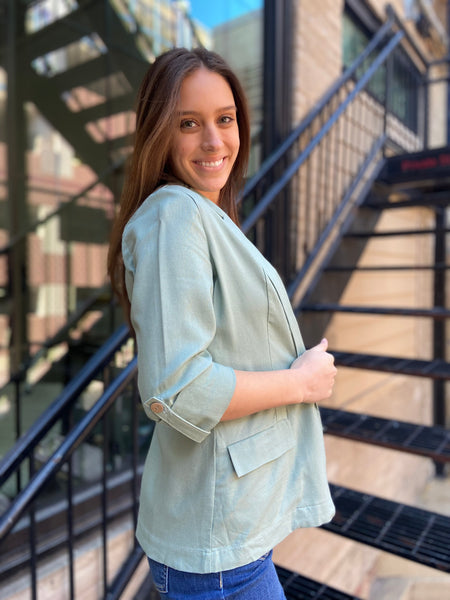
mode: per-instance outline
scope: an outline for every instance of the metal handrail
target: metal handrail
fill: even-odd
[[[258,184],[276,164],[281,157],[287,153],[300,136],[323,110],[327,105],[335,94],[353,77],[357,70],[377,47],[391,29],[393,24],[393,18],[389,18],[389,20],[380,28],[364,50],[335,82],[315,105],[314,107],[301,122],[270,156],[265,160],[258,171],[246,185],[244,190],[243,197],[251,194]]]
[[[333,231],[336,227],[341,216],[367,171],[370,165],[381,150],[387,141],[387,136],[384,134],[375,141],[371,150],[362,164],[357,175],[343,197],[332,218],[322,232],[318,239],[314,249],[294,278],[287,287],[288,296],[293,303],[295,294],[301,283],[306,277],[307,272],[311,269],[314,262],[317,256],[318,249],[322,247]],[[382,163],[380,163],[374,170],[359,196],[362,201],[367,195],[381,169]],[[320,270],[303,294],[302,298],[297,298],[294,307],[295,315],[299,312],[304,298],[306,298],[317,282],[317,275],[321,273]],[[338,236],[326,255],[330,256],[335,249],[336,243],[339,239]],[[341,232],[345,227],[345,222],[340,226]]]
[[[296,159],[289,166],[282,175],[269,189],[255,207],[252,212],[242,224],[242,228],[245,234],[254,226],[257,221],[266,211],[275,198],[286,186],[311,153],[314,148],[318,145],[340,116],[350,104],[358,93],[364,89],[377,69],[384,63],[393,50],[400,42],[404,35],[402,31],[398,31],[394,36],[380,53],[343,102],[338,107],[333,114],[324,124],[320,130]],[[345,82],[349,79],[345,78]]]
[[[117,397],[136,375],[137,369],[137,358],[135,357],[112,382],[100,398],[65,438],[61,444],[44,465],[21,492],[16,497],[14,502],[0,518],[0,539],[4,538],[18,521],[23,512],[36,497],[53,475],[59,470],[61,466],[87,437],[94,427],[98,423]]]
[[[6,454],[0,463],[0,487],[9,478],[22,461],[28,457],[32,449],[37,445],[56,422],[106,364],[108,364],[112,357],[131,335],[127,326],[123,325],[118,328],[69,383],[63,391]]]
[[[271,154],[263,163],[256,174],[247,182],[243,193],[239,201],[251,194],[260,182],[275,165],[288,151],[304,132],[324,109],[339,90],[352,79],[357,71],[374,50],[379,46],[384,39],[393,29],[394,24],[398,26],[403,35],[420,59],[422,64],[426,65],[427,61],[423,54],[417,46],[403,25],[393,6],[389,4],[386,7],[386,13],[388,18],[372,38],[364,50],[332,85],[301,122],[292,132]]]

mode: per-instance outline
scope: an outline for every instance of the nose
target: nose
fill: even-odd
[[[211,125],[204,128],[203,136],[201,145],[203,150],[211,152],[211,151],[215,151],[220,148],[222,144],[222,140],[218,128],[213,125]]]

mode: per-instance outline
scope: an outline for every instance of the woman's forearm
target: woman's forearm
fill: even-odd
[[[236,377],[236,384],[234,393],[226,411],[222,417],[222,421],[235,419],[278,406],[300,402],[301,400],[295,392],[294,383],[290,369],[285,370],[256,372],[235,371]]]
[[[333,356],[326,351],[328,344],[324,338],[321,343],[307,351],[294,361],[289,369],[272,371],[251,372],[235,370],[236,384],[234,393],[228,406],[222,417],[222,421],[235,419],[278,406],[305,402],[306,403],[319,402],[327,398],[331,395],[336,373]]]

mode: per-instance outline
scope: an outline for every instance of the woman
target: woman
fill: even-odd
[[[331,519],[334,511],[326,479],[322,429],[316,403],[330,396],[336,371],[325,340],[306,352],[286,292],[276,272],[237,227],[236,196],[243,183],[249,151],[249,117],[243,91],[234,74],[219,56],[204,49],[174,49],[157,58],[145,77],[138,96],[135,146],[110,247],[109,268],[113,285],[126,304],[138,347],[138,385],[146,413],[156,424],[143,474],[137,538],[148,556],[155,583],[164,598],[271,600],[285,598],[271,560],[271,548],[297,527],[317,526]]]

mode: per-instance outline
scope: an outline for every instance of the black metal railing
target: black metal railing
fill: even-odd
[[[24,288],[29,299],[28,318],[39,332],[39,337],[33,336],[22,361],[14,368],[4,371],[0,376],[0,393],[9,406],[8,414],[3,415],[3,422],[8,421],[10,434],[14,433],[14,442],[32,424],[33,412],[30,408],[37,399],[42,410],[51,402],[51,395],[43,405],[48,390],[49,380],[53,382],[52,391],[53,397],[69,382],[89,355],[87,347],[81,348],[82,341],[87,343],[86,337],[93,338],[93,332],[98,331],[92,352],[114,331],[118,324],[109,286],[106,282],[104,265],[108,246],[110,226],[115,214],[115,198],[104,186],[104,180],[122,168],[122,162],[108,168],[105,173],[76,194],[60,201],[59,194],[52,199],[53,208],[42,212],[38,219],[11,238],[0,250],[0,272],[4,278],[0,284],[6,288],[2,300],[4,305],[15,301],[9,290],[8,277],[11,273],[12,256],[26,241],[29,282]],[[3,365],[7,365],[11,348],[0,348]],[[41,391],[46,386],[47,392]]]
[[[0,537],[2,541],[0,567],[3,581],[17,577],[25,581],[28,571],[33,597],[37,598],[37,570],[57,553],[61,558],[66,552],[68,576],[68,598],[82,597],[83,579],[77,576],[75,550],[94,538],[98,543],[98,555],[93,563],[102,565],[101,572],[92,574],[98,585],[98,597],[105,597],[118,568],[111,566],[115,535],[123,535],[122,556],[135,548],[134,535],[128,535],[136,523],[140,469],[151,436],[152,426],[143,413],[136,389],[136,363],[127,328],[123,325],[87,364],[79,374],[2,461],[0,471],[0,485],[4,491],[21,470],[28,480],[0,517]],[[84,409],[83,393],[94,380],[100,389],[89,410]],[[47,507],[50,498],[51,512]],[[120,432],[112,431],[119,426]],[[126,534],[116,533],[122,529]]]
[[[428,104],[427,100],[430,66],[405,30],[393,9],[388,7],[387,12],[388,18],[364,51],[342,75],[280,147],[264,162],[259,172],[247,185],[241,206],[242,228],[277,268],[287,284],[292,284],[291,295],[304,276],[305,268],[309,269],[319,249],[324,247],[324,237],[332,237],[337,220],[350,209],[355,196],[348,191],[353,187],[353,192],[369,178],[370,172],[383,157],[385,146],[389,145],[392,152],[407,152],[423,148],[427,143]],[[415,57],[415,67],[408,61],[408,68],[414,69],[414,79],[424,82],[415,103],[422,129],[416,133],[411,131],[392,111],[392,88],[395,82],[393,70],[385,67],[399,54],[403,56],[405,52],[404,44]],[[381,72],[385,78],[384,95],[375,98],[370,84],[379,77]],[[405,66],[402,72],[407,78],[408,72]]]

